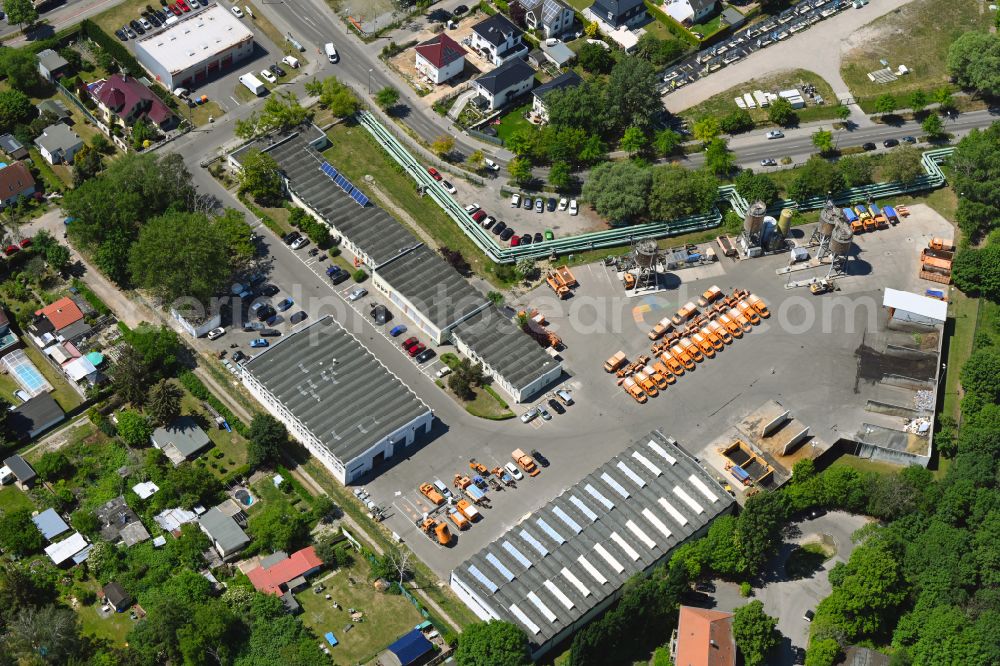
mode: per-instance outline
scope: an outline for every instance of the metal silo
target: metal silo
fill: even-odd
[[[829,248],[831,254],[835,257],[846,257],[850,254],[853,238],[853,232],[850,225],[846,223],[838,223],[831,233]]]
[[[794,212],[791,208],[787,208],[782,210],[778,220],[778,229],[783,238],[787,238],[790,231],[791,222]]]
[[[745,216],[744,227],[744,232],[749,236],[757,238],[762,231],[763,222],[766,212],[766,207],[764,203],[760,201],[756,201],[750,205]]]

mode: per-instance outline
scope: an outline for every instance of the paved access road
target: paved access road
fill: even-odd
[[[50,8],[42,11],[39,18],[47,22],[33,31],[31,37],[35,39],[48,37],[57,31],[103,12],[121,2],[121,0],[63,0],[59,2],[50,3]],[[4,19],[0,24],[0,39],[18,32],[20,28],[16,25],[10,25]],[[11,46],[21,45],[27,42],[28,38],[21,36],[10,40],[7,44]]]

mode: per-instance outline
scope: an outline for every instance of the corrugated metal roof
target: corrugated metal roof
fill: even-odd
[[[389,372],[374,355],[355,338],[349,334],[331,317],[327,316],[311,325],[285,337],[243,365],[244,371],[257,380],[270,392],[329,450],[345,465],[389,434],[431,411],[399,378]]]
[[[460,584],[480,599],[496,617],[513,622],[525,630],[535,649],[563,631],[620,588],[627,579],[665,559],[671,551],[732,506],[733,500],[704,469],[661,432],[654,431],[534,512],[452,572],[452,585]],[[638,461],[643,458],[652,463],[656,471]],[[678,495],[690,498],[691,502],[677,500]]]

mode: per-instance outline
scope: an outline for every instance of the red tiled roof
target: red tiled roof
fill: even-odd
[[[45,307],[35,312],[36,315],[40,315],[46,317],[50,322],[55,330],[58,331],[84,318],[83,314],[74,301],[68,297],[64,297]]]
[[[258,567],[247,574],[251,582],[259,592],[274,594],[279,596],[283,593],[280,586],[322,565],[322,561],[316,555],[314,547],[310,546],[294,553],[290,556],[267,569]]]
[[[0,200],[5,200],[21,193],[28,188],[34,186],[35,182],[28,169],[22,162],[14,162],[0,170]]]
[[[736,651],[735,640],[732,633],[732,613],[682,606],[680,608],[677,635],[677,647],[675,661],[676,666],[734,666],[736,662]]]
[[[444,33],[437,36],[416,46],[416,51],[431,64],[438,69],[444,67],[465,55],[466,51],[461,45]]]
[[[91,94],[97,101],[123,118],[127,118],[133,116],[133,109],[138,105],[145,109],[140,115],[144,114],[153,122],[160,126],[174,115],[157,96],[135,78],[116,74],[92,86]]]

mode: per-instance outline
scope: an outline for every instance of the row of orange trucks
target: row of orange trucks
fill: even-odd
[[[865,205],[861,204],[852,207],[846,207],[842,209],[843,214],[850,225],[854,234],[873,231],[886,228],[899,223],[901,217],[909,216],[909,210],[904,206],[893,207],[888,205],[880,207],[873,203]]]
[[[454,478],[454,493],[440,480],[419,485],[419,490],[434,506],[433,511],[442,510],[458,530],[465,530],[483,517],[477,506],[489,506],[487,491],[516,486],[514,476],[501,465],[491,469],[471,458],[469,465],[472,475],[456,474]],[[429,537],[436,540],[442,546],[450,545],[453,537],[445,519],[437,520],[426,512],[423,517],[414,522]],[[536,476],[541,472],[539,467],[532,457],[519,448],[512,452],[512,458],[517,468],[511,467],[518,474],[517,467],[529,476]]]
[[[665,317],[656,324],[647,336],[653,341],[651,356],[641,355],[630,363],[621,350],[605,362],[604,368],[607,372],[616,374],[623,389],[639,403],[645,403],[649,397],[654,397],[686,372],[695,370],[697,364],[714,357],[736,338],[740,338],[770,314],[763,300],[745,290],[738,289],[728,296],[717,286],[712,286],[695,302],[686,303],[672,317]]]

